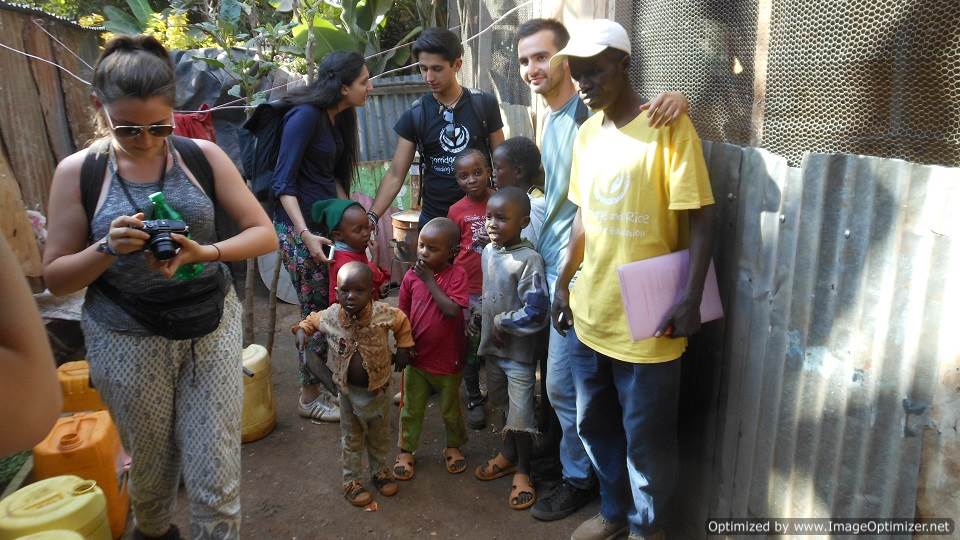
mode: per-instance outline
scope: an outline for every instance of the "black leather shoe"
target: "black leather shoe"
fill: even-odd
[[[486,419],[484,403],[487,400],[485,396],[477,400],[472,400],[467,404],[466,423],[469,428],[477,430],[485,428],[486,423]]]
[[[572,514],[593,500],[596,496],[596,491],[591,489],[579,489],[563,480],[552,492],[538,500],[531,510],[531,515],[535,518],[542,521],[552,521],[562,519]]]

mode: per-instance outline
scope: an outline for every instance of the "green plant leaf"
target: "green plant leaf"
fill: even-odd
[[[284,45],[280,46],[277,50],[282,53],[290,54],[296,56],[303,57],[305,53],[303,47],[299,47],[293,44],[288,45]]]
[[[236,26],[240,18],[242,9],[239,0],[222,0],[220,4],[220,9],[219,16],[221,21],[232,27]]]
[[[238,97],[242,97],[241,94],[241,86],[240,84],[236,84],[228,90],[227,94],[231,96]]]
[[[266,103],[269,95],[265,92],[257,92],[254,96],[250,104],[251,106],[255,107],[263,103]]]
[[[330,52],[336,50],[358,50],[358,42],[343,30],[335,26],[332,22],[321,17],[316,17],[312,29],[315,36],[314,58],[319,61]],[[299,25],[293,31],[295,46],[305,49],[308,29],[306,25]]]
[[[344,0],[344,14],[342,18],[346,16],[347,12],[347,4],[353,5],[352,16],[351,23],[363,31],[368,32],[375,30],[377,26],[381,23],[387,13],[391,8],[393,4],[392,0]]]
[[[215,24],[208,21],[204,21],[195,25],[200,29],[210,34],[214,34],[218,32],[218,28]]]
[[[203,62],[215,68],[225,68],[225,64],[217,59],[204,57],[200,56],[192,56],[193,60]]]
[[[127,4],[136,18],[140,23],[141,28],[145,28],[148,24],[154,12],[147,0],[127,0]]]
[[[103,26],[113,33],[133,35],[141,33],[144,28],[134,17],[120,9],[113,6],[105,6],[104,13],[107,19]]]
[[[277,11],[283,13],[293,11],[297,2],[294,0],[280,0],[270,2],[270,5]]]

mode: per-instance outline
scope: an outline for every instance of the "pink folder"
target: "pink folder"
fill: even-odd
[[[653,337],[658,327],[669,310],[680,298],[686,285],[689,269],[689,253],[687,249],[664,255],[622,265],[618,270],[624,307],[626,312],[633,340],[637,341]],[[701,321],[706,322],[721,318],[723,314],[714,265],[711,259],[707,274],[700,309]]]

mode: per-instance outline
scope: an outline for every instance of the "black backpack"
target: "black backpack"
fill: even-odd
[[[283,133],[284,117],[289,110],[289,106],[264,103],[257,106],[252,115],[241,127],[247,131],[247,137],[240,137],[246,141],[241,153],[241,162],[244,176],[257,199],[269,207],[274,202],[271,189],[273,174],[277,164],[280,146]]]

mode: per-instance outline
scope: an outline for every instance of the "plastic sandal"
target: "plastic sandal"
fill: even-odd
[[[415,474],[415,458],[413,454],[405,452],[401,452],[396,458],[393,471],[395,480],[406,481],[411,480]]]
[[[451,448],[447,447],[442,454],[444,459],[447,472],[451,474],[458,474],[464,472],[467,467],[466,460],[461,451],[457,448]],[[454,452],[460,454],[459,456],[455,455]]]

